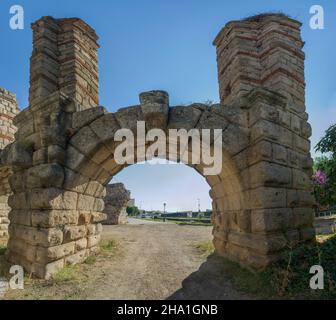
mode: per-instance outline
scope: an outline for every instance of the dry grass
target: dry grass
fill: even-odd
[[[210,241],[199,242],[195,243],[194,246],[202,256],[208,256],[214,252],[214,246],[212,240],[208,240]]]

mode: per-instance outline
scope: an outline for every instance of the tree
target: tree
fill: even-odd
[[[332,125],[326,132],[324,137],[319,141],[315,148],[316,151],[321,152],[323,156],[315,159],[314,164],[314,174],[313,178],[314,184],[314,191],[317,202],[321,205],[331,205],[336,203],[336,125]]]
[[[315,150],[320,152],[323,153],[331,153],[333,158],[335,158],[336,156],[336,124],[328,128],[328,129],[325,134],[325,135],[319,142],[315,148]]]
[[[130,207],[127,207],[126,209],[126,213],[127,211],[128,215],[132,216],[136,216],[140,214],[140,209],[139,211],[138,207],[134,206]]]

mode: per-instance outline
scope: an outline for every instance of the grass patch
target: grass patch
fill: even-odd
[[[158,222],[163,223],[161,222],[168,223],[173,223],[179,225],[184,225],[203,226],[212,226],[212,223],[207,222],[203,222],[200,218],[193,219],[191,219],[196,221],[180,221],[184,218],[168,219],[164,220],[163,218],[151,219],[153,218],[138,218],[138,220],[143,220],[147,221]]]
[[[97,260],[97,257],[95,256],[89,256],[85,261],[86,264],[91,265],[95,264]]]
[[[201,226],[212,226],[212,224],[211,223],[197,222],[184,222],[174,221],[170,221],[172,222],[179,225],[186,225]]]
[[[210,239],[209,241],[199,242],[193,245],[199,251],[201,255],[207,256],[213,253],[214,251],[214,246],[212,241]]]
[[[101,253],[105,255],[109,255],[114,254],[117,248],[117,241],[113,239],[108,240],[102,241],[100,245]]]
[[[336,299],[336,234],[328,237],[318,237],[316,241],[299,246],[284,253],[281,261],[275,263],[263,271],[258,273],[254,273],[240,267],[238,264],[225,260],[224,265],[225,272],[229,277],[237,289],[245,292],[259,295],[261,298],[270,299],[282,298],[283,299]],[[313,275],[309,273],[310,269],[313,265],[321,265],[324,270],[324,290],[312,290],[309,286],[310,280]]]
[[[70,265],[66,266],[57,272],[53,277],[53,281],[57,283],[74,281],[79,280],[79,266],[77,265]]]

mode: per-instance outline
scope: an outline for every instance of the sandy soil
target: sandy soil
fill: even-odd
[[[85,280],[61,283],[50,282],[37,284],[34,282],[28,285],[24,291],[19,293],[9,292],[5,298],[10,299],[213,299],[248,299],[249,297],[244,294],[237,292],[226,278],[221,265],[221,260],[213,255],[206,257],[196,248],[195,244],[211,240],[211,227],[199,226],[185,226],[167,223],[147,223],[138,225],[132,220],[132,224],[115,226],[104,226],[104,238],[117,240],[119,248],[115,254],[109,257],[98,258],[93,264],[85,264],[77,271],[85,275]]]

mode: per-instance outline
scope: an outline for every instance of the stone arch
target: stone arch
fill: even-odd
[[[254,18],[228,23],[217,36],[214,43],[217,53],[220,104],[209,106],[197,103],[187,106],[170,107],[168,94],[162,91],[151,91],[140,94],[140,105],[123,108],[114,113],[107,113],[104,108],[98,106],[97,37],[93,29],[80,19],[58,19],[43,17],[32,25],[35,36],[33,54],[31,60],[30,105],[12,119],[17,129],[14,142],[3,149],[0,155],[0,169],[8,172],[12,194],[9,198],[10,218],[7,258],[13,263],[22,265],[27,271],[39,277],[48,278],[65,265],[80,263],[88,256],[97,252],[102,227],[104,186],[111,177],[124,167],[113,162],[114,134],[120,127],[135,130],[138,121],[145,121],[147,130],[155,128],[165,131],[169,129],[219,129],[222,134],[222,171],[214,176],[207,176],[213,202],[214,241],[217,253],[250,268],[261,269],[278,259],[288,243],[295,245],[314,238],[311,181],[312,161],[309,151],[311,130],[304,104],[304,62],[303,43],[300,36],[300,23],[283,15],[267,14]],[[202,174],[202,164],[193,167]],[[75,47],[67,42],[77,42]]]
[[[97,119],[87,124],[76,132],[69,141],[67,160],[65,166],[67,171],[65,181],[65,187],[72,191],[78,191],[77,186],[81,184],[83,193],[79,195],[79,202],[90,202],[87,197],[93,197],[101,199],[104,197],[104,187],[111,179],[115,175],[122,170],[125,166],[116,163],[113,157],[116,145],[114,134],[121,128],[134,130],[137,121],[141,121],[145,118],[139,106],[123,109],[114,114],[104,114]],[[235,160],[230,153],[237,148],[237,141],[229,140],[227,144],[223,146],[222,156],[223,162],[221,171],[218,175],[204,176],[211,189],[210,193],[213,203],[214,242],[217,251],[226,254],[225,246],[228,241],[229,223],[233,226],[236,216],[242,216],[243,209],[247,207],[242,178]],[[207,129],[216,123],[216,129],[222,126],[225,135],[232,136],[239,132],[241,142],[247,143],[248,139],[247,132],[242,128],[237,130],[238,126],[230,127],[224,117],[220,116],[204,105],[199,104],[196,106],[170,107],[167,124],[164,130],[181,127]],[[192,167],[203,176],[202,168],[204,164],[195,165],[185,162],[188,166]],[[177,125],[175,115],[188,120]],[[235,229],[243,232],[243,224],[236,224]],[[192,121],[189,116],[197,112],[197,116]],[[192,154],[190,142],[186,151]],[[94,193],[86,190],[93,188],[98,190]],[[247,146],[242,143],[241,150]],[[229,133],[226,129],[235,131]],[[90,207],[87,203],[84,207]]]

